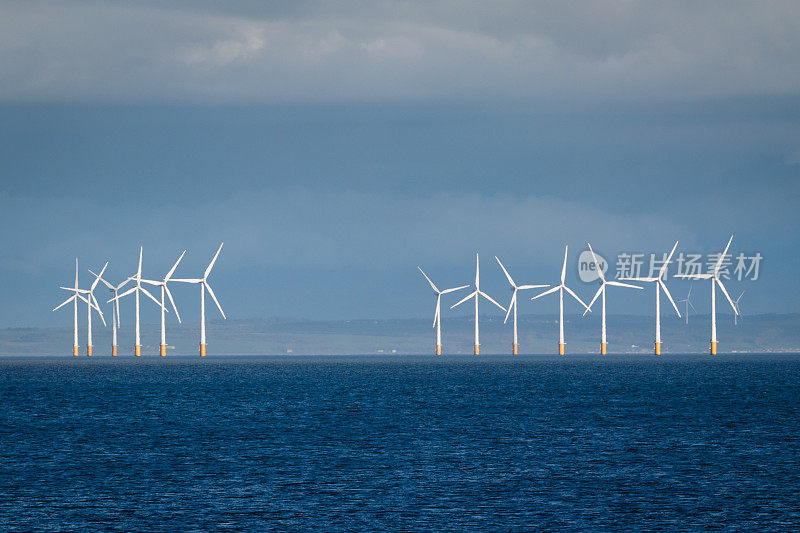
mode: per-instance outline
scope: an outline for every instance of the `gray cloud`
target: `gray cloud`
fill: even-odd
[[[479,99],[550,97],[685,99],[737,94],[797,93],[800,85],[800,9],[795,1],[749,3],[723,2],[634,3],[621,1],[593,2],[485,2],[457,1],[421,2],[294,2],[290,3],[230,2],[87,2],[7,2],[0,7],[0,98],[5,100],[232,101],[256,102],[385,100],[466,98]]]

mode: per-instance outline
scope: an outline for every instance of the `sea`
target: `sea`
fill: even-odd
[[[800,355],[739,354],[723,356],[410,357],[108,358],[5,358],[0,360],[0,531],[493,531],[800,531]]]

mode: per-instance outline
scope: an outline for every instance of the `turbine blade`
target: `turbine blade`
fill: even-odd
[[[536,285],[522,285],[517,287],[518,290],[527,290],[537,288],[544,288],[549,287],[549,284],[538,284]]]
[[[213,300],[217,306],[224,320],[225,319],[226,319],[225,313],[222,309],[220,304],[215,295],[208,282],[204,283],[205,288],[207,289]]]
[[[142,292],[158,305],[158,307],[162,307],[162,306],[161,302],[157,299],[148,291],[143,287],[139,287],[139,290]],[[164,309],[168,312],[168,310]]]
[[[713,272],[715,276],[718,272],[721,266],[725,256],[726,255],[732,241],[733,236],[732,234],[723,252],[719,257],[716,265]]]
[[[735,304],[734,303],[730,297],[727,291],[721,281],[717,278],[715,278],[715,280],[721,290],[737,316],[739,314]]]
[[[506,277],[511,286],[516,288],[516,285],[504,266],[497,256],[495,256],[495,258],[500,266]]]
[[[164,280],[165,282],[169,280],[174,273],[183,257],[184,257],[186,251],[185,249],[173,266],[167,274]]]
[[[561,285],[554,287],[535,296],[530,299],[533,300],[554,292],[558,291],[561,286]]]
[[[658,282],[664,291],[672,305],[678,316],[680,319],[681,315],[680,312],[670,293],[667,288],[663,281],[659,279]]]
[[[610,282],[605,282],[609,285],[622,287],[638,289],[643,289],[643,287],[638,286],[630,284],[623,283],[615,281],[608,281]]]
[[[671,261],[671,257],[672,257],[677,247],[678,243],[678,241],[677,240],[666,260],[660,269],[658,277],[662,278],[668,267]]]
[[[169,281],[185,283],[201,283],[205,280],[197,278],[182,279],[174,278]]]
[[[136,287],[133,287],[125,292],[107,301],[109,302],[106,303],[112,302],[110,301],[118,300],[136,291]]]
[[[465,285],[463,286],[456,287],[454,288],[446,289],[439,294],[446,294],[460,290],[466,288],[467,288],[471,285]]]
[[[224,243],[221,243],[211,262],[206,269],[204,273],[203,279],[206,279],[209,275],[221,251],[222,247]]]
[[[435,328],[440,311],[440,304],[441,294],[437,295],[437,300],[435,309],[435,313],[433,321],[432,328]]]
[[[515,290],[510,301],[504,321],[504,325],[507,321],[510,315],[511,310],[515,303],[517,296],[517,290]]]
[[[106,262],[99,275],[97,275],[95,280],[94,281],[91,285],[90,292],[94,290],[99,282],[102,278],[102,276],[107,268],[108,264],[108,262]]]
[[[436,286],[424,272],[421,268],[421,267],[418,266],[418,268],[422,274],[436,293],[440,293],[440,292]]]
[[[73,295],[60,304],[51,311],[53,311],[57,310],[67,304],[74,300],[76,298],[76,294],[73,294]]]
[[[89,273],[93,275],[106,285],[109,289],[114,289],[114,286],[112,285],[107,281],[103,278],[101,276],[102,274],[99,275],[94,272],[90,269],[89,268]]]
[[[589,307],[579,298],[577,294],[564,284],[564,289],[574,298],[579,302],[587,309],[589,309]]]
[[[450,309],[452,309],[463,303],[468,300],[477,295],[477,291],[474,291],[468,295],[458,302],[450,307]]]
[[[711,279],[715,274],[677,274],[673,277],[687,279],[699,280],[700,279]]]
[[[475,281],[476,291],[479,291],[479,255],[476,251],[476,274]]]
[[[605,279],[602,270],[595,254],[590,244],[591,243],[586,242],[589,248],[593,258],[598,274],[598,275],[602,282],[605,282]]]
[[[565,251],[564,258],[561,275],[560,280],[561,278],[561,283],[563,284],[565,280],[566,266],[567,261],[568,245],[565,245]]]
[[[696,312],[697,312],[696,309],[691,302],[692,301],[687,301],[688,305]]]
[[[601,285],[596,292],[593,298],[587,307],[583,314],[585,316],[587,312],[590,312],[590,310],[594,303],[600,295],[604,289],[604,284],[601,284]]]
[[[506,311],[506,308],[501,305],[494,300],[487,294],[479,290],[479,294],[498,307],[504,311]]]
[[[181,319],[173,298],[173,297],[169,289],[165,283],[164,289],[175,312],[178,322],[181,323]]]
[[[144,247],[140,246],[140,250],[138,266],[137,273],[136,277],[139,278],[141,277],[142,263],[142,258],[143,248]]]
[[[92,293],[90,296],[93,303],[92,302],[92,307],[98,312],[105,328],[107,325],[102,312],[96,299]]]

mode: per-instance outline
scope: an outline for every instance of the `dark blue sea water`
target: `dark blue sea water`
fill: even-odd
[[[286,530],[676,530],[783,531],[800,529],[800,356],[503,358],[423,358],[99,359],[0,360],[0,529],[143,531]]]

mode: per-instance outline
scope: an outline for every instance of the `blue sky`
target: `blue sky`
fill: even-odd
[[[489,12],[481,2],[376,2],[368,8],[344,3],[297,2],[289,10],[253,2],[87,2],[0,3],[0,229],[5,250],[0,265],[5,291],[0,326],[69,324],[69,317],[48,312],[61,298],[56,286],[70,282],[75,255],[84,267],[98,268],[108,259],[111,278],[122,278],[134,269],[139,244],[144,246],[146,275],[161,276],[184,248],[188,250],[180,275],[199,275],[220,241],[227,243],[211,280],[229,316],[335,318],[427,316],[433,303],[417,264],[444,286],[472,282],[475,250],[481,251],[485,289],[505,299],[505,281],[491,256],[498,255],[521,281],[548,283],[558,276],[564,244],[570,244],[570,276],[580,293],[590,299],[595,287],[577,281],[575,262],[587,239],[608,258],[622,251],[663,252],[680,239],[679,251],[717,252],[734,232],[733,250],[764,255],[760,280],[732,285],[732,293],[745,289],[743,312],[798,312],[800,293],[793,266],[800,260],[797,205],[800,198],[800,12],[794,3],[632,5],[624,1],[566,5],[502,2]],[[652,313],[651,296],[620,294],[610,312]],[[181,313],[191,320],[196,313],[194,290],[176,288]],[[553,312],[555,306],[539,301],[521,306],[521,312]],[[673,281],[674,294],[684,294],[688,284]],[[700,296],[694,304],[707,312],[708,302]]]

